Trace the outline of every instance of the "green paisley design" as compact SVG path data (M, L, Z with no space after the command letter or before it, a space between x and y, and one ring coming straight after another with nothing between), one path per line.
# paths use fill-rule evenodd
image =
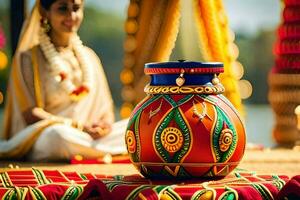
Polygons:
M213 135L213 141L212 139L213 145L213 147L217 162L225 162L231 157L234 152L237 145L237 134L233 124L231 122L227 115L226 115L224 111L222 111L219 107L215 106L214 108L215 108L217 115L217 119ZM221 131L224 129L223 125L226 124L228 128L232 131L232 142L230 146L227 151L223 152L220 149L219 142Z
M163 96L161 95L156 95L151 98L150 98L144 102L142 100L143 104L136 112L135 112L133 116L129 121L127 128L127 130L131 130L131 127L134 123L134 129L133 131L135 136L136 142L137 147L135 153L131 154L132 161L135 162L139 162L140 160L140 145L139 130L138 125L139 127L140 118L142 111L149 105L155 101L161 98ZM146 98L148 98L147 96Z
M153 138L156 150L159 154L159 155L165 162L172 163L179 163L181 162L183 157L184 157L191 147L191 141L192 143L191 134L188 125L180 111L179 106L183 104L189 100L194 95L188 95L183 98L176 103L169 95L165 95L164 97L166 101L172 105L172 108L166 116L158 126L155 133ZM162 132L163 132L165 128L169 127L170 121L174 121L182 132L184 140L182 147L171 157L169 153L163 146L161 139Z
M132 160L135 162L139 162L140 160L140 143L139 130L138 125L139 127L141 112L138 112L137 115L134 125L134 135L136 142L136 149L135 153L132 154Z

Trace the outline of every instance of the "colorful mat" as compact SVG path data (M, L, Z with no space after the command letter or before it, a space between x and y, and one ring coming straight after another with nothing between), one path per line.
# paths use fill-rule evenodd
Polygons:
M257 200L264 199L284 199L284 197L290 197L296 199L300 198L300 176L297 176L290 180L288 176L266 175L258 175L241 171L236 171L230 175L223 179L216 181L191 180L178 182L158 180L149 180L144 178L139 175L124 176L120 175L116 176L109 176L89 173L63 172L56 170L43 170L33 169L31 170L22 170L8 171L0 173L0 199L27 199L103 199L119 199L149 199L154 200L158 199L171 200L183 199L202 200L208 200L212 199L223 200L248 199L253 199Z

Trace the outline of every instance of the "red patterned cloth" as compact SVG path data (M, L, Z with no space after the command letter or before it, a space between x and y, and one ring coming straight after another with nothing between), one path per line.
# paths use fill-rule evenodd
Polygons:
M289 181L288 181L284 187L282 188L277 196L277 199L286 199L293 200L300 199L300 175L298 175L294 177Z
M183 181L149 180L144 178L139 175L124 176L120 175L116 176L109 176L89 173L63 172L56 170L43 170L34 169L30 170L9 171L0 173L0 199L119 199L117 200L126 199L190 199L194 200L205 199L250 199L256 200L265 199L282 199L287 196L300 197L299 190L300 176L294 178L289 181L288 176L264 175L256 175L253 173L248 173L236 171L223 179L216 181L193 180Z

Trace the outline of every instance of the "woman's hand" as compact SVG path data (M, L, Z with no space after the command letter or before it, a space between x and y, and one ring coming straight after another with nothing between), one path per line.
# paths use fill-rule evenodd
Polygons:
M41 108L37 107L32 107L34 108L30 108L24 112L23 111L23 116L25 120L25 122L29 125L37 122L41 120L48 119L52 119L58 121L62 121L62 118L57 117L47 112Z
M111 124L108 123L104 121L100 121L100 122L92 124L91 126L84 126L84 127L83 131L88 133L94 140L98 139L108 134L111 130Z
M66 121L70 121L69 124L71 124L72 120L67 118L62 117L54 115L48 112L41 108L36 107L32 109L32 115L41 120L44 119L48 119L59 122L65 123Z
M83 126L79 123L78 122L76 123L70 119L57 116L51 114L40 108L34 108L30 110L30 116L27 116L27 120L29 117L31 123L34 122L44 119L49 119L66 124L67 124L74 127L87 133L95 140L100 138L108 134L111 130L111 124L103 120L98 120L100 121L91 125L83 125ZM79 129L79 124L80 124L81 129L80 127Z

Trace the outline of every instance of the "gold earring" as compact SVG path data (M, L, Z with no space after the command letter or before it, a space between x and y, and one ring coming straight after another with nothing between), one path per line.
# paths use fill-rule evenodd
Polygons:
M47 20L46 18L42 20L42 26L45 32L48 33L50 31L51 27L49 22L48 19Z

